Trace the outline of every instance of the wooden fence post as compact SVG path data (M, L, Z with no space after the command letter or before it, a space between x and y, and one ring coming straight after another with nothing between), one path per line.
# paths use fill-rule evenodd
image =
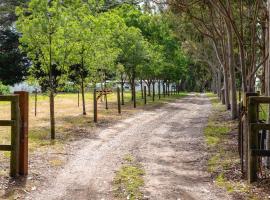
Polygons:
M257 172L258 164L257 157L256 155L252 155L252 150L254 149L258 149L258 134L256 129L252 129L251 123L257 123L258 117L258 106L256 103L252 102L252 97L250 97L248 103L248 121L249 125L248 130L248 182L251 183L257 180Z
M11 177L15 177L18 175L19 163L19 145L20 147L19 141L20 143L19 139L20 135L19 136L20 130L20 115L19 100L19 96L17 95L18 96L14 96L14 98L11 102L11 120L15 122L14 123L11 129L11 144L12 148L11 153L10 171L10 175Z
M152 99L154 103L155 100L155 83L153 81L152 88L153 92L152 93Z
M37 116L37 88L35 91L35 116Z
M94 110L94 122L97 123L97 103L96 92L96 88L94 88L93 95Z
M147 94L146 90L146 86L144 86L144 104L147 104L147 97L146 92Z
M121 102L120 93L120 89L121 88L117 87L117 97L118 109L118 113L121 114Z
M108 89L107 91L107 86L106 79L104 84L105 88L105 107L107 111L108 109L108 102L107 93Z
M241 137L242 137L240 142L241 142L242 155L241 160L241 168L244 170L242 170L245 175L246 178L248 178L248 173L249 147L249 121L248 114L246 114L241 120L242 127L241 132ZM258 94L256 93L245 93L243 96L243 109L246 113L248 111L248 107L249 97L254 96L258 96Z
M159 79L158 86L158 95L160 100L161 98L161 93L160 88L161 90L160 85L160 81Z
M16 92L14 93L19 95L19 99L20 117L20 125L21 123L20 130L20 140L19 159L19 174L24 176L28 174L28 134L29 114L29 93L27 92L23 92L19 91L21 92Z

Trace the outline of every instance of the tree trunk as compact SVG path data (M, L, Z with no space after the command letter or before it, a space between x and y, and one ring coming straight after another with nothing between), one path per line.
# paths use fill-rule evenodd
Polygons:
M86 115L86 111L85 100L85 91L84 84L84 80L82 80L81 85L82 100L83 111L83 115Z
M50 117L51 133L51 139L54 140L55 138L55 109L54 105L55 107L54 102L54 92L51 88L50 93Z
M218 95L221 101L221 89L222 81L221 83L222 75L221 71L222 70L218 69L218 76L217 74L218 78L217 77L218 81L218 84L217 82L218 87L217 85Z
M140 82L141 90L141 98L143 99L144 98L143 89L143 82L141 78Z
M123 75L121 75L121 97L122 105L124 105L124 82Z
M265 83L266 95L269 96L270 96L270 65L269 61L270 59L268 58L266 63L267 63L265 67L266 67L265 72ZM270 22L269 18L270 14L270 0L268 0L267 4L268 8L268 18L267 22L268 26L266 39L266 53L270 53L270 47L269 43L270 37ZM266 140L266 149L269 150L270 150L270 131L267 131ZM270 123L270 104L268 107L268 114L267 123ZM266 164L269 168L270 164L270 160L269 156L266 160Z
M132 76L132 94L133 100L134 108L136 108L136 89L135 80L136 74L135 73L135 69L133 69Z
M107 90L106 77L105 80L104 84L105 88L105 107L108 111L108 101L107 94Z
M151 82L149 81L147 82L148 92L148 96L151 96Z
M226 64L227 65L226 63L224 66L224 94L225 104L228 111L230 109L229 90L229 86L228 73L226 68L227 68Z
M228 21L226 28L227 26L228 44L228 63L230 75L231 100L231 115L232 119L236 119L238 115L237 108L237 91L236 87L235 70L233 56L233 37L231 24ZM230 12L231 14L231 11Z

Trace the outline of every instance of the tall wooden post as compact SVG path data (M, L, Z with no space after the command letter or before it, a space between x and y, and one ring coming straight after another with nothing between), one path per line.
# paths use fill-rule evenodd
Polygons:
M121 88L117 87L117 97L118 109L118 113L121 114L121 102L120 93L120 89Z
M147 94L146 87L147 86L144 86L144 104L147 104L147 97L146 92Z
M20 115L19 100L19 96L15 96L13 100L11 102L11 120L15 122L11 128L11 148L12 146L10 161L10 175L11 177L15 177L18 175L19 163L19 157L20 135Z
M248 103L248 121L249 125L248 132L248 182L251 183L257 180L257 174L258 164L257 157L256 155L252 155L252 150L257 150L258 148L258 130L254 129L252 129L251 123L257 123L258 119L258 105L252 101L252 97L250 97Z
M152 95L152 99L154 103L155 99L155 82L153 82L152 85L152 91L153 89Z
M161 90L160 85L160 79L158 82L158 95L160 100L161 98L161 93L160 88Z
M35 116L37 116L37 93L38 93L36 88L35 93Z
M21 121L20 132L20 140L19 159L19 174L24 176L28 174L28 134L29 114L29 93L27 92L16 92L14 93L19 95L20 119Z
M96 87L93 92L93 97L94 111L94 122L97 123L97 104L96 91Z
M108 109L108 103L107 92L107 88L106 79L104 83L105 89L105 107L107 111Z

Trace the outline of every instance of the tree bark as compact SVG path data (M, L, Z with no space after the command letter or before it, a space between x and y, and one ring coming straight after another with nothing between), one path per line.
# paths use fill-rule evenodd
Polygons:
M270 94L270 64L269 62L270 60L268 56L265 72L265 81L266 95L269 96ZM270 12L270 0L268 0L267 3L268 16L267 23L268 25L266 41L266 52L269 53L270 53L270 46L269 42L270 38L270 18L269 20ZM266 140L266 149L269 150L270 150L270 131L267 131ZM270 104L268 107L268 114L267 123L270 123ZM266 160L266 164L269 168L270 164L270 160L269 156Z
M231 100L231 117L232 119L236 119L238 115L237 108L237 91L236 87L235 70L233 56L233 37L231 24L228 21L226 24L227 29L228 43L228 63L230 75ZM228 6L229 8L229 10L231 16L231 11L230 6Z
M149 81L147 81L148 92L148 96L151 96L151 82Z
M143 89L143 82L141 78L140 82L141 90L141 98L143 99L144 98Z
M224 94L225 104L228 111L230 109L230 105L229 90L229 82L228 78L229 79L228 77L227 66L226 67L227 63L225 63L224 67L223 71L224 69L223 75L224 73Z

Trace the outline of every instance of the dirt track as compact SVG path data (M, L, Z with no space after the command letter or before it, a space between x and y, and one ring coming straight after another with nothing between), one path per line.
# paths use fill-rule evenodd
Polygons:
M203 137L203 128L206 124L208 115L212 107L206 97L202 96L190 95L190 96L174 102L155 110L149 111L144 111L118 123L111 127L97 132L96 138L83 140L75 144L81 146L80 150L74 153L62 170L51 180L48 188L42 188L27 198L48 200L57 199L80 199L107 200L114 199L112 190L112 182L115 170L119 169L124 156L130 154L136 157L142 164L146 172L144 193L145 199L162 200L194 200L192 199L205 200L211 199L215 200L230 199L224 192L214 186L209 175L206 171L206 167L207 163L206 159L207 155Z

